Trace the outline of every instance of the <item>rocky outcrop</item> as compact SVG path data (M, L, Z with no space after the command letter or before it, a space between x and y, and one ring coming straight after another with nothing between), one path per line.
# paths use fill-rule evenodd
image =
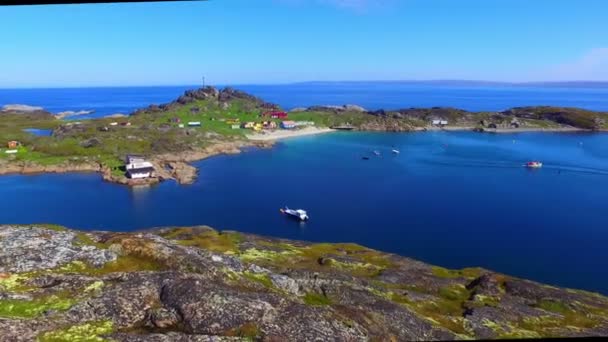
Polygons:
M16 226L0 226L0 339L9 341L54 340L97 340L104 338L119 341L318 341L322 340L357 341L445 340L479 338L570 336L608 336L608 299L598 294L557 288L480 269L450 270L352 244L318 244L267 238L233 232L218 232L206 227L165 228L133 233L81 232L50 225Z
M26 105L20 104L10 104L2 106L0 109L1 112L36 112L44 111L43 107Z
M209 100L219 105L224 110L228 109L232 101L238 100L247 104L248 108L253 109L257 107L263 110L267 110L279 108L277 105L266 102L259 98L242 91L229 87L219 90L214 87L209 86L201 88L187 91L175 100L169 103L160 105L150 105L149 107L135 111L132 115L152 114L170 111L180 107L186 105L202 100Z
M66 111L55 114L55 117L58 119L63 119L69 117L79 116L91 114L95 112L95 110L81 110L79 111Z
M60 164L48 165L42 165L30 162L20 161L14 161L0 160L0 175L13 174L25 174L48 173L86 172L101 172L101 167L99 163L91 162L65 162Z

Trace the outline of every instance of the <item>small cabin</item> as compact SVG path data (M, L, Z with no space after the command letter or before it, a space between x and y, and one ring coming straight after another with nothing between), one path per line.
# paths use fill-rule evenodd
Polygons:
M126 163L125 167L126 171L126 177L133 179L140 179L152 177L154 173L154 168L152 164L139 155L126 155Z
M151 163L146 162L141 164L128 166L126 168L126 174L128 178L135 179L141 179L153 177L154 169Z
M432 125L437 126L445 126L449 123L447 122L449 121L440 119L435 119L433 120L432 121Z
M232 127L230 128L235 129L239 129L242 127L238 124L234 124L230 126Z
M292 129L296 127L296 125L294 121L282 121L281 123L281 127L284 129Z
M254 128L255 124L254 122L248 122L244 123L242 127L247 129L251 129Z
M170 119L170 122L173 123L181 123L181 119L177 117L174 117Z
M118 122L112 122L111 121L110 126L117 126L118 124Z
M7 143L7 147L10 149L14 149L20 146L21 145L20 142L16 141L12 140L14 141L8 141Z
M191 127L197 127L201 126L201 122L199 121L191 121L193 122L188 122L188 126Z

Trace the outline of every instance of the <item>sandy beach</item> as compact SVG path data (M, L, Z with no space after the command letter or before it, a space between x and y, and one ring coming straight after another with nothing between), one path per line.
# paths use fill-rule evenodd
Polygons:
M267 141L283 139L302 136L333 132L336 130L328 128L307 127L302 129L296 130L279 130L271 132L260 133L256 134L247 135L247 138L251 140L262 141Z

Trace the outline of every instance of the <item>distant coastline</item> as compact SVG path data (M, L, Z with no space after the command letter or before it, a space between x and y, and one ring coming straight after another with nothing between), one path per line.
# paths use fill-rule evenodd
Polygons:
M384 84L395 85L399 84L404 85L423 85L446 86L456 86L461 87L474 86L513 87L567 88L608 88L608 81L542 81L520 82L482 81L484 80L464 80L448 79L446 80L389 80L367 81L313 81L297 82L292 84L299 85L317 85L340 84Z

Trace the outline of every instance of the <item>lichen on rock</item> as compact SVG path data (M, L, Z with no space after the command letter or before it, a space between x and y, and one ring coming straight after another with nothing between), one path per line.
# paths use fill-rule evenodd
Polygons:
M227 341L253 340L280 341L349 340L429 340L566 336L608 336L608 299L599 294L544 285L477 268L450 270L352 244L317 244L268 238L234 232L219 232L207 227L187 227L165 228L135 233L79 232L56 226L40 225L20 226L0 226L0 339L14 341Z

